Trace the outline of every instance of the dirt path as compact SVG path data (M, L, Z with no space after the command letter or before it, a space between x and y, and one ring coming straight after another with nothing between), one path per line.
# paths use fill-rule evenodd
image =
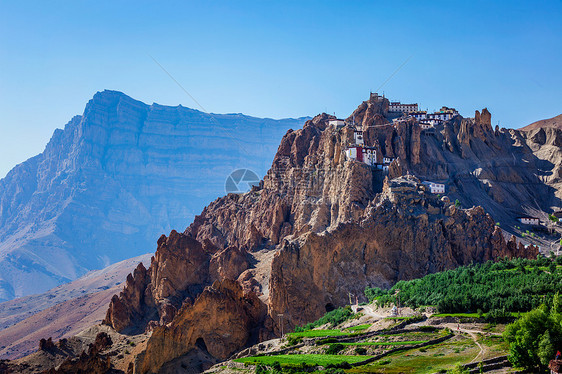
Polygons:
M446 327L457 333L460 332L468 334L472 339L477 346L479 347L480 351L473 359L470 363L473 363L477 361L480 356L482 360L487 352L487 348L479 343L477 334L479 333L482 334L483 332L479 330L472 330L461 327L457 324L451 323L446 324L442 325ZM492 335L502 335L497 333L489 333Z
M386 317L385 315L374 312L374 311L371 305L365 305L361 307L361 312L373 318L378 319L382 319Z

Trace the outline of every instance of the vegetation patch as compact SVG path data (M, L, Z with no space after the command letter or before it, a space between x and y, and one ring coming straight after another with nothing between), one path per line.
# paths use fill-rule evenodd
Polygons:
M287 334L289 338L290 337L296 337L294 338L303 337L310 338L315 337L338 336L345 336L349 335L349 334L340 330L337 330L329 329L327 330L311 330L291 333Z
M298 326L295 327L295 332L301 332L308 331L326 324L330 324L331 327L334 327L354 317L354 314L349 305L345 307L336 309L332 311L327 313L321 318L302 327Z
M257 356L240 358L233 360L242 363L272 365L275 362L279 362L281 366L288 365L299 365L303 363L309 365L315 365L326 366L330 364L341 364L346 362L351 364L362 361L368 358L368 356L354 355L339 355L317 354L298 354L294 355Z
M452 370L458 365L468 363L478 354L479 350L471 339L464 337L459 337L460 341L449 341L426 347L422 349L412 349L391 354L382 359L371 364L355 367L345 371L348 373L380 373L397 374L402 373L425 374L431 374L442 371L445 372Z
M512 364L517 367L522 367L531 372L541 372L546 371L549 362L562 347L562 304L558 293L556 293L553 299L552 306L549 308L545 305L526 313L514 323L507 326L503 335L509 346L509 359Z
M365 294L370 301L375 301L380 305L398 304L398 297L401 305L416 308L422 306L432 305L437 306L440 313L463 313L467 311L476 312L471 314L478 317L478 310L487 314L488 319L509 317L513 318L515 312L526 312L538 307L544 302L551 303L554 293L559 289L562 282L562 273L557 266L562 264L562 256L554 260L540 256L536 260L520 259L502 260L498 262L489 262L456 268L456 269L428 275L422 278L408 281L401 281L388 290L383 290L379 288L366 288Z
M344 345L357 346L389 346L410 345L415 345L429 342L427 340L425 341L391 341L369 342L360 342L340 343Z
M367 329L372 325L370 324L364 324L362 325L354 326L346 328L346 330L356 332L363 331Z

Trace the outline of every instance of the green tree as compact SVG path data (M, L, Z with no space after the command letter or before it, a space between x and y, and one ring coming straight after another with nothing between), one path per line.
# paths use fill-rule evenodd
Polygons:
M551 310L551 314L555 315L559 315L562 312L561 307L561 302L559 292L556 292L553 297L553 302Z
M548 366L549 361L555 357L556 351L551 338L550 332L548 329L542 336L539 341L538 347L538 351L537 353L539 358L542 365Z
M522 367L528 370L535 372L545 370L549 360L554 359L553 352L560 348L562 329L560 323L560 315L552 312L550 314L544 305L539 308L525 314L515 322L507 326L504 335L504 339L508 342L510 354L509 359L514 366Z
M457 199L455 201L455 207L460 207L461 205L460 201Z
M255 368L255 373L258 374L264 374L268 373L268 369L267 368L264 364L260 363L258 363Z

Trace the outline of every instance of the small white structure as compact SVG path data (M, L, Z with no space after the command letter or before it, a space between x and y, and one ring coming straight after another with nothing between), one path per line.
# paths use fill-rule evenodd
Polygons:
M417 120L419 121L423 120L427 118L427 112L425 111L414 111L409 113L409 115L413 117Z
M390 102L389 108L389 112L398 113L408 113L418 111L418 104L405 104L398 102Z
M336 128L340 128L345 126L345 121L342 119L332 119L328 121L329 126L335 127Z
M357 145L349 147L345 150L346 159L351 160L356 160L372 166L376 165L377 158L376 153L376 149L372 147L365 147Z
M388 164L393 163L391 162L395 159L391 157L383 157L383 164Z
M430 193L435 194L440 194L445 193L445 185L443 184L427 181L421 182L429 188Z
M363 134L363 132L358 130L355 130L354 133L354 141L356 145L364 145Z
M451 119L459 113L453 108L449 108L444 106L440 110L433 113L428 113L425 111L415 111L410 113L410 116L414 117L420 124L423 130L429 129L435 126Z
M520 217L516 218L523 224L528 225L538 226L540 223L539 218L533 217L525 216L524 217Z
M376 153L376 149L369 147L367 148L363 148L363 157L364 161L363 162L369 165L373 166L376 164L377 160Z
M358 146L354 146L352 147L348 147L345 151L346 159L349 160L357 160L362 162L363 161L363 157L362 148Z

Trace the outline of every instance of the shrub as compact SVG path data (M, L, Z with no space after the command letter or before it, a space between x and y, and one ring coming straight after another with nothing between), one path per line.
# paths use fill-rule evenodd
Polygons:
M335 343L337 344L330 344L327 349L326 347L325 354L336 354L338 353L346 347L344 345L340 343Z
M291 346L296 345L302 342L303 338L304 337L295 337L291 335L288 335L287 340L288 345Z
M356 347L354 350L357 355L365 355L367 354L367 350L365 348L361 347Z
M260 363L258 363L255 368L255 374L264 374L268 373L268 369L267 368L264 364Z
M349 369L353 367L347 362L345 361L342 362L337 364L329 364L325 367L328 369Z
M425 326L421 326L418 328L422 331L427 332L433 332L437 330L437 328L433 326L426 325Z
M338 341L337 340L336 338L327 338L323 339L320 339L315 342L316 345L322 345L330 343L334 343Z

